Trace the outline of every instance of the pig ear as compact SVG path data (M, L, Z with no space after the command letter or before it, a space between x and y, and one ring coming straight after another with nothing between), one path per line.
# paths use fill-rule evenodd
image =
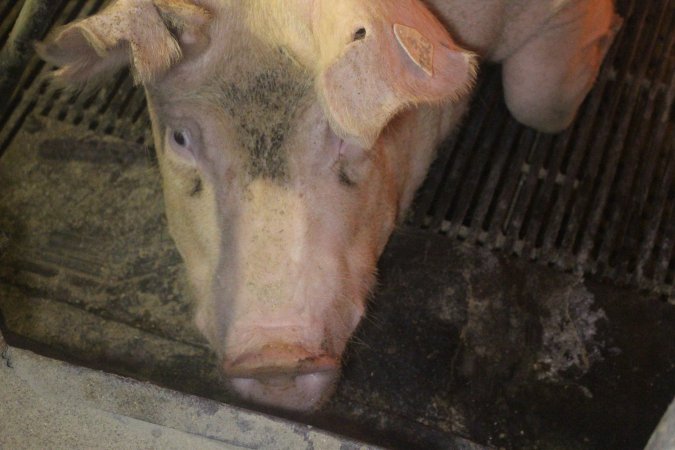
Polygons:
M418 0L400 0L395 2L385 0L359 8L361 3L350 3L355 10L335 11L342 2L323 3L314 17L321 53L321 59L317 84L318 93L333 129L337 135L349 142L368 149L372 146L383 128L396 113L406 107L423 103L438 103L451 100L467 92L475 78L476 64L474 55L459 48L439 21Z
M82 82L130 64L136 83L150 83L183 57L184 50L202 44L208 38L202 31L210 18L209 13L187 0L118 0L105 10L91 17L68 25L58 30L44 42L36 44L36 49L42 58L59 67L54 76L67 82Z

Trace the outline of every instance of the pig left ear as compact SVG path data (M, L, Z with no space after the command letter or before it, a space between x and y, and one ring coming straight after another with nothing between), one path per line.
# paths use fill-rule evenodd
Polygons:
M55 78L71 83L82 82L129 65L137 83L150 83L182 58L186 52L192 52L208 43L208 38L203 30L210 20L210 14L191 0L116 0L105 9L93 16L67 25L57 30L44 42L36 43L36 51L44 59L60 68L54 73Z
M322 56L317 83L318 93L334 132L346 141L364 148L370 148L391 118L405 107L425 103L439 103L452 100L468 92L475 78L476 62L474 55L459 48L439 21L417 0L401 0L394 2L382 0L362 11L334 11L337 6L326 7L324 2L321 12L314 16ZM332 1L333 6L345 3Z

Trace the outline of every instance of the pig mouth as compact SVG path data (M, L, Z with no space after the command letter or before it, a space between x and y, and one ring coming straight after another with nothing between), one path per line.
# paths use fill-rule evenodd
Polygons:
M324 401L330 397L335 389L339 375L337 370L327 370L323 371L294 375L279 375L256 378L229 378L229 386L240 398L258 404L291 411L306 412L319 408Z
M262 378L293 374L301 374L335 370L340 367L337 359L327 354L313 355L301 347L295 348L283 347L281 352L278 347L268 346L263 351L246 353L232 360L225 360L223 368L226 375L233 378L253 376Z
M221 366L231 389L242 399L263 405L294 411L310 411L318 408L333 392L339 376L340 363L338 358L325 353L316 354L296 345L267 345L258 351L245 353L233 359L225 359Z

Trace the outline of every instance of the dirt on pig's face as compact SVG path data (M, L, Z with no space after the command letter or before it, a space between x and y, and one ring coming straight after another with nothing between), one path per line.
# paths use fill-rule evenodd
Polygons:
M373 284L376 262L394 226L397 213L397 195L384 148L361 149L345 143L333 133L315 94L313 78L285 49L249 44L226 53L232 56L205 66L198 76L187 63L179 66L154 86L147 88L164 187L167 216L171 233L184 260L196 302L196 323L222 360L222 367L237 393L252 400L292 409L310 409L330 393L338 373L342 351L363 314L367 295Z

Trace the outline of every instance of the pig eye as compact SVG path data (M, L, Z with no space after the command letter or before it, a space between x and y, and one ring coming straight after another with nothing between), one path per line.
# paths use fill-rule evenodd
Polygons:
M171 134L171 138L173 139L173 143L178 146L186 148L190 142L190 137L187 131L183 130L174 130Z
M167 127L167 136L168 146L172 149L174 153L191 162L194 162L195 154L195 145L193 137L190 131L186 129L180 128L172 129Z
M181 147L186 147L188 144L188 140L189 138L186 131L181 130L179 131L174 131L172 135L173 140L175 144Z

